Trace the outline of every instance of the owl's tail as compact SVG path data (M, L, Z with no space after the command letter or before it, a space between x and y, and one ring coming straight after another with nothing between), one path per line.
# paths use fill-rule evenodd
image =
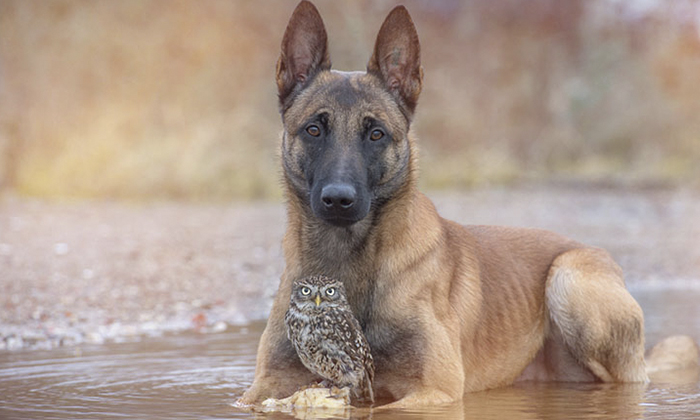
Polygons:
M375 401L373 389L373 378L369 375L365 375L361 384L359 388L361 389L362 395L358 396L360 398L365 401L370 401L368 402L374 403Z

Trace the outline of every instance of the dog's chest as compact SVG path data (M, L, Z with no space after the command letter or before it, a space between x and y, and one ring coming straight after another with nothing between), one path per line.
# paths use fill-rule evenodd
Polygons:
M397 298L390 288L377 286L388 280L380 278L377 267L382 262L376 261L373 241L366 237L361 240L355 235L343 239L322 229L307 237L307 244L312 245L306 249L301 275L323 274L342 280L346 289L348 301L366 336L375 362L377 378L381 380L383 374L392 373L407 377L418 377L422 371L423 357L425 353L425 334L417 318Z
M424 334L418 321L410 314L400 314L394 313L389 317L381 306L372 306L384 300L375 296L363 313L359 313L358 316L375 362L376 374L380 380L382 375L390 372L394 374L398 373L402 376L411 377L418 377L422 369L425 346Z

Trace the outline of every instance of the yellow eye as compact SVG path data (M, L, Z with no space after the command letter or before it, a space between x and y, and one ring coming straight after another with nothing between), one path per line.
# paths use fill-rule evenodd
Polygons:
M301 290L301 294L305 296L307 296L311 294L311 292L310 288L306 287L302 287Z
M334 296L336 292L335 288L329 288L326 290L326 294L329 296Z
M375 141L379 140L384 137L384 134L382 130L378 129L374 129L370 134L370 140Z
M319 137L321 133L321 132L320 128L316 125L312 124L313 125L309 125L306 129L306 132L310 135L314 137Z

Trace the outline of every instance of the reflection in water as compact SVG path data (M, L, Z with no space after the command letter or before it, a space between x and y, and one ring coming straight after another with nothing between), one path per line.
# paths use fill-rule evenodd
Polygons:
M264 324L258 323L245 327L238 327L219 334L183 334L144 339L139 342L68 348L46 352L0 352L0 418L55 418L59 419L104 418L292 418L284 414L249 413L231 406L252 382L257 343ZM341 417L384 419L406 418L411 419L493 419L514 418L537 419L590 419L597 418L632 419L672 419L693 418L700 410L700 371L692 369L670 375L659 375L648 385L583 384L567 383L520 383L515 386L467 395L462 403L436 408L400 411L356 410L343 413L295 412L297 418ZM673 333L678 324L696 339L700 338L699 312L700 291L643 290L632 290L646 312L649 344L654 344L660 337Z
M578 419L599 418L603 416L618 419L633 419L642 417L644 410L641 404L644 398L645 384L612 385L608 384L585 384L567 383L561 384L543 383L527 383L504 389L485 392L488 398L479 398L479 395L468 396L465 400L465 418L486 416L496 418L562 419L569 418Z

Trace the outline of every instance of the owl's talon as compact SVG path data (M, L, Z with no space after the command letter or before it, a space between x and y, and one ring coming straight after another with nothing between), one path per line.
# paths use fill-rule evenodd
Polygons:
M345 398L345 396L349 394L349 388L345 387L346 388L339 388L335 386L331 386L329 389L329 393L331 397L336 398Z

